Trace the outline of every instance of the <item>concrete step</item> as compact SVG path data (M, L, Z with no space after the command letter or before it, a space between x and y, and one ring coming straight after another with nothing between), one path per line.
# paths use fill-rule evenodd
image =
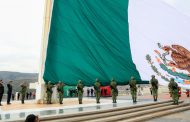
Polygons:
M90 115L76 116L78 117L67 118L58 120L58 121L71 122L85 121L89 120L88 121L99 118L100 120L100 118L104 119L106 117L110 117L119 115L129 113L127 114L141 111L157 108L162 107L166 106L164 107L171 105L172 103L170 102L168 103L158 104L145 106L136 108L128 109L121 110L117 111L112 111L104 113L95 113ZM180 101L181 104L184 101Z
M138 108L148 106L161 104L168 103L172 103L172 101L170 100L168 101L157 102L151 103L138 105L126 107L120 107L114 108L103 110L96 110L84 112L69 114L60 115L52 116L48 116L40 117L41 121L49 121L59 119L63 119L77 117L85 116L90 115L97 114L98 112L98 114L102 113L106 113L114 111L119 111L123 110L130 109Z
M103 122L101 121L106 122L114 121L123 120L127 120L131 118L135 118L139 116L151 114L157 112L164 111L176 108L184 107L185 106L189 106L189 103L183 103L185 104L175 105L170 105L157 108L153 108L148 110L141 111L130 113L121 114L116 116L107 117L98 119L91 120L91 122Z
M185 111L190 110L190 105L186 106L180 107L179 108L175 108L168 110L157 112L151 114L140 116L134 118L121 120L119 121L115 121L118 122L141 122L155 118L168 115L171 114L172 114Z

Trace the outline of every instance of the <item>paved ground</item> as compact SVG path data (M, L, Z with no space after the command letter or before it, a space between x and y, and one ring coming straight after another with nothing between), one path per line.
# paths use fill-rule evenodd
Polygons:
M110 97L105 97L101 99L101 104L97 105L95 102L95 97L85 97L82 105L79 105L78 102L77 98L65 99L64 98L64 103L63 105L55 104L50 105L42 104L37 104L36 105L34 101L26 101L26 104L22 105L21 103L20 105L20 101L15 101L10 105L6 105L6 103L2 103L5 105L2 107L0 107L0 122L2 118L3 119L20 118L25 118L28 114L32 112L36 112L37 115L49 115L70 113L82 111L88 111L100 109L105 109L113 107L117 107L128 106L133 105L130 95L126 95L124 96L119 96L118 99L118 103L114 105L112 103L112 98ZM179 113L163 117L157 118L146 122L190 122L190 111L186 111L186 112ZM145 95L143 96L138 96L138 104L150 103L154 101L151 95ZM159 101L162 101L171 99L168 93L162 93L159 97ZM186 102L190 102L190 98L187 98L185 94L184 93L180 99L181 100L185 100Z
M68 99L69 98L65 99L64 100L63 105L57 104L37 104L36 105L35 100L27 100L26 99L25 104L21 104L21 102L19 101L15 101L11 103L13 104L9 105L8 105L4 102L3 101L3 106L1 107L0 108L3 112L4 111L16 110L29 109L34 109L49 108L58 107L69 106L78 105L78 99L76 98L72 98ZM88 104L95 103L95 99L84 99L83 102L83 104ZM107 101L102 101L103 103Z
M13 101L11 105L7 105L6 102L2 102L3 106L0 107L0 110L4 111L15 110L30 109L49 108L60 107L69 106L78 105L78 99L76 98L67 98L63 100L64 105L57 104L53 104L49 105L45 104L36 104L34 100L30 101L32 100L27 100L26 99L25 104L21 104L21 101ZM83 100L83 104L88 105L86 104L91 104L96 103L95 97L85 97ZM138 96L138 100L139 102L144 101L153 101L153 99L151 95L147 95L143 96ZM112 103L112 98L110 97L104 97L100 99L101 103ZM132 102L131 97L130 95L125 95L127 96L120 96L119 95L118 100L127 100ZM166 100L171 99L168 96L167 92L166 94L163 94L159 96L159 100ZM183 99L186 97L184 96L182 99Z

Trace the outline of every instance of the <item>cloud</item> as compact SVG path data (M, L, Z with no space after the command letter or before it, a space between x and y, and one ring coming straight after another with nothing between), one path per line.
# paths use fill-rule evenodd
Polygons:
M1 1L0 8L0 62L1 60L0 66L0 70L3 71L9 71L30 72L38 72L39 68L40 55L40 51L42 36L43 24L45 0L3 0L5 1Z

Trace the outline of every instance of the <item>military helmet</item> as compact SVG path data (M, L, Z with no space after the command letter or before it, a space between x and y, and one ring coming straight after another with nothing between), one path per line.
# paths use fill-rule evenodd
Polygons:
M170 81L174 81L174 78L171 78Z
M100 79L96 78L96 81L99 82L99 80Z
M131 76L131 79L135 79L135 77L133 76Z
M153 78L155 78L155 75L150 76Z
M82 83L82 80L79 80L78 83Z

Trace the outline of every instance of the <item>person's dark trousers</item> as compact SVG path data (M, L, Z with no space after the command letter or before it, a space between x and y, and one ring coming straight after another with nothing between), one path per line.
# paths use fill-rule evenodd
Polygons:
M8 95L7 98L7 104L10 104L11 97L12 93L10 92L8 92L7 95Z
M0 104L1 106L1 102L2 100L3 94L0 94Z
M25 96L25 94L22 94L22 96L21 103L24 104Z

